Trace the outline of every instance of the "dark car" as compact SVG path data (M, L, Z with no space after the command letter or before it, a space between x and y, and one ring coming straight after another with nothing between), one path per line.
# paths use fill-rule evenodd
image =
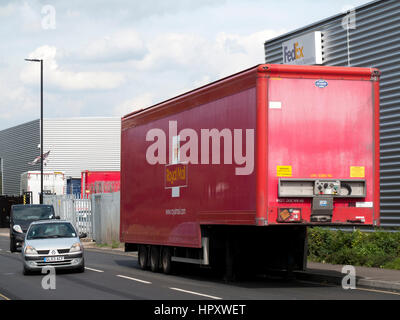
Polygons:
M31 222L39 220L58 219L55 215L54 209L52 205L42 205L38 204L30 205L14 205L11 207L10 220L10 251L13 252L17 251L17 248L21 247L24 241L26 231L27 231Z

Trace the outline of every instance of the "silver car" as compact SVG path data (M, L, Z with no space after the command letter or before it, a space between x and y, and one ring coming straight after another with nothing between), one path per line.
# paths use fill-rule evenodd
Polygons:
M86 233L79 236L71 222L59 220L43 220L37 221L31 223L27 232L22 250L23 268L24 274L28 274L34 271L41 271L42 267L52 266L58 269L75 269L79 272L84 272L84 250L80 238L86 237Z

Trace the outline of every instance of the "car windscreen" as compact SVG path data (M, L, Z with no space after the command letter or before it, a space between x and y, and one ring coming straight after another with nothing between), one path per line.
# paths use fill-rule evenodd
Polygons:
M59 223L48 223L32 224L28 231L27 236L28 240L38 239L57 238L71 238L77 236L73 227L71 223L65 222L61 222Z
M28 221L41 220L50 219L54 218L54 210L52 206L15 206L12 210L12 214L13 220L18 221Z

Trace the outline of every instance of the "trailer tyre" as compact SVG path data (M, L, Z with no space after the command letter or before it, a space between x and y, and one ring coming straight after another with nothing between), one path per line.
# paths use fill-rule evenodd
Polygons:
M148 251L146 246L144 245L140 245L139 248L138 256L139 264L142 270L143 270L147 269L148 263Z
M160 252L158 246L151 246L150 257L150 265L151 271L156 272L159 270L160 256Z
M169 247L165 247L163 248L162 259L162 268L164 273L166 274L170 274L171 272L172 266L171 255L171 251Z

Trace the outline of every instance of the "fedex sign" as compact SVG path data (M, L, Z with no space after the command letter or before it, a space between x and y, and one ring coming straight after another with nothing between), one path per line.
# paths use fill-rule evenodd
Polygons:
M300 47L298 42L296 42L293 47L292 49L291 49L286 46L283 48L284 52L284 60L285 64L299 59L304 58L304 52L303 54L304 46L302 46Z
M314 32L292 39L283 43L282 46L283 64L302 65L309 65L322 64L322 47L321 32Z

